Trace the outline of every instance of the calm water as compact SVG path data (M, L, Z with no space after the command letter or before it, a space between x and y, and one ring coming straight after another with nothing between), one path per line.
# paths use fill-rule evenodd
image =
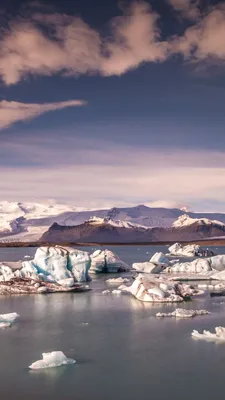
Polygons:
M141 303L131 296L105 296L100 292L106 288L105 280L109 277L101 276L92 282L92 291L87 293L0 297L0 313L17 312L22 316L11 329L0 330L0 399L40 399L109 400L126 400L149 399L159 400L182 399L221 400L225 389L224 369L225 365L225 345L193 340L190 335L193 329L212 329L219 325L225 326L225 298L210 299L209 297L199 298L181 306L189 308L205 308L212 312L210 316L197 317L191 320L159 319L155 318L155 314L160 311L169 312L175 309L176 305L154 305ZM76 365L40 371L28 371L28 365L41 358L41 353L61 349L67 356L78 360ZM125 262L144 261L150 258L151 254L160 249L166 252L166 247L118 247L113 250L118 253ZM20 260L26 254L34 255L35 249L0 249L0 260ZM221 248L218 252L225 253L225 248Z

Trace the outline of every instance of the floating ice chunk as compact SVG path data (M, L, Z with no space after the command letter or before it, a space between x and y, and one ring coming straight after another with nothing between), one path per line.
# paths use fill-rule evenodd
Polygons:
M116 289L112 291L112 294L117 295L119 295L123 292L121 291L122 290Z
M133 263L132 268L138 272L147 273L157 274L161 272L163 269L164 268L160 265L161 264L157 265L151 262L144 262L142 263Z
M28 367L31 369L39 369L57 367L63 365L74 364L77 362L73 359L67 358L62 351L53 351L55 352L46 353L42 353L43 359L41 360L39 360L33 363Z
M0 322L7 322L11 324L12 323L18 318L19 318L19 314L18 314L14 312L15 313L1 314L0 315Z
M205 259L197 259L191 262L180 263L176 263L169 267L165 269L165 272L172 273L177 273L196 274L201 274L203 275L212 270L209 260Z
M209 340L218 341L225 341L225 328L223 327L216 327L215 329L215 333L212 333L208 331L204 330L202 334L197 331L198 330L193 330L192 335L192 337L199 339Z
M130 267L119 258L116 254L111 251L107 250L102 251L100 250L96 250L91 256L91 265L90 270L89 272L94 274L101 273L110 273L121 272L125 272L130 270Z
M169 247L168 249L170 253L170 255L177 256L177 255L185 257L207 257L212 256L214 255L213 251L212 251L208 249L203 249L198 245L194 244L183 246L179 243L175 243L175 244Z
M150 261L151 263L162 266L163 267L165 267L169 265L169 261L166 257L162 252L157 252L151 257Z
M217 272L224 271L225 269L225 255L217 255L208 259L211 267L214 270L219 271Z
M105 290L101 292L103 293L101 294L105 294L103 295L108 294L110 293L110 290Z
M9 322L0 322L0 328L4 328L11 327L12 324Z
M113 278L106 280L106 283L111 284L120 284L129 282L129 279L127 278L119 277L117 278Z
M192 318L196 316L209 314L211 313L205 310L189 310L177 308L174 312L170 313L158 313L157 312L156 317L168 317L185 318Z
M164 281L163 283L163 279L160 275L157 280L155 275L145 275L139 274L137 278L133 282L131 286L122 285L118 288L124 292L128 292L135 296L139 300L145 302L169 302L167 303L176 302L182 302L185 298L189 298L192 293L192 291L189 286L180 284L175 284L170 281ZM163 291L162 283L168 286L163 289L168 289Z

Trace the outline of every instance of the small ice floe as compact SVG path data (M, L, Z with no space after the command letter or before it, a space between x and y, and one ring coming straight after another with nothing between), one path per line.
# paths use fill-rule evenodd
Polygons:
M117 278L113 278L106 280L106 283L111 284L121 284L129 282L129 279L127 278L119 277Z
M117 295L119 295L123 292L121 290L115 289L117 290L113 290L112 293L112 294Z
M83 323L81 324L86 326L90 324L87 322L81 322Z
M103 295L110 294L110 290L106 290L102 291L102 293Z
M174 312L170 313L158 313L157 312L156 317L168 317L185 318L192 318L196 316L209 314L211 313L205 310L189 310L177 308Z
M24 258L31 258L31 256L27 255L25 255Z
M192 335L192 337L199 339L209 340L218 341L225 341L225 328L223 327L215 327L215 333L212 333L208 331L204 330L202 334L197 331L198 330L193 330Z
M17 313L11 313L7 314L0 314L0 328L3 328L10 327L12 324L19 316Z
M39 360L33 363L28 367L31 369L39 369L57 367L64 365L73 364L74 364L77 362L73 359L67 358L62 351L52 351L54 352L46 353L42 353L43 360Z

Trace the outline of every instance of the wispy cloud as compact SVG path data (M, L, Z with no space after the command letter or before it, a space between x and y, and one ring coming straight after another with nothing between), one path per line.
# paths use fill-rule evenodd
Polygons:
M85 105L85 102L80 100L75 100L53 103L35 104L29 103L29 104L12 101L8 101L2 100L4 101L0 101L0 129L6 128L15 123L15 122L29 120L47 112L52 111L58 110L69 107L81 106Z

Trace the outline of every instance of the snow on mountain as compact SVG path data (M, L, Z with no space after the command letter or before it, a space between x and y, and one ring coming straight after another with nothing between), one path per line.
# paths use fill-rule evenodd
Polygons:
M95 217L91 217L85 222L88 222L93 225L100 225L106 223L112 226L117 227L126 228L128 229L141 228L146 230L147 228L146 226L134 223L128 221L114 220L108 217L103 218L97 217L93 216Z
M197 223L199 224L206 225L216 224L219 225L223 226L225 225L221 222L216 220L211 220L207 218L193 218L186 214L185 214L183 215L182 215L174 222L172 226L176 228L182 228L180 227L190 226Z
M57 205L33 203L26 203L14 202L0 201L0 234L16 234L27 230L25 227L26 220L32 219L36 220L41 218L45 219L52 216L55 217L62 213L70 211L72 212L76 211L80 211L84 209L78 209L74 207L68 207L68 205L64 205L58 204Z
M148 207L144 205L140 205L133 207L116 208L95 210L79 208L61 204L50 204L30 203L10 202L2 201L0 204L0 235L1 241L37 241L47 229L55 223L62 226L71 227L80 225L87 221L92 221L92 224L102 224L107 223L107 225L116 228L143 230L149 228L156 229L155 234L158 235L158 228L162 228L161 235L167 229L180 229L202 225L206 227L211 223L222 226L225 221L225 214L208 213L197 213L185 212L179 209L155 208ZM190 228L190 235L192 230Z

